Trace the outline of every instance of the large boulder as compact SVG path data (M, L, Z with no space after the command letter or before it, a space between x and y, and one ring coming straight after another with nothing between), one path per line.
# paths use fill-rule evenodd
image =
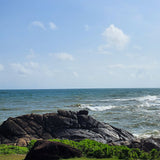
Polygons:
M128 146L128 147L133 148L138 148L147 152L152 151L150 150L155 149L160 150L160 139L151 137L149 138L144 139L144 138L139 140L135 140L131 142L130 143Z
M88 111L84 110L83 110L76 112L70 111L58 110L58 113L49 113L41 115L37 114L30 114L21 116L14 118L8 118L0 127L0 144L14 144L27 145L28 142L32 139L49 139L54 138L65 139L69 139L79 141L83 139L90 139L95 140L99 142L106 143L110 143L127 141L131 141L135 139L133 135L125 130L114 127L106 123L100 122L88 115Z
M55 138L76 140L79 141L83 139L90 139L98 141L104 143L127 141L133 140L134 138L132 134L122 129L117 128L105 123L97 121L92 117L88 115L88 111L84 110L83 110L76 112L70 111L58 110L58 113L48 113L43 115L33 114L25 115L14 118L8 118L0 127L0 143L2 143L13 144L13 143L25 145L32 139L48 139ZM22 141L23 138L23 143L20 143L20 139Z
M82 156L81 151L78 150L67 145L57 142L51 142L42 140L38 140L40 141L37 141L26 156L25 160L57 160L61 158L67 158L80 157Z
M51 138L68 139L78 141L85 139L91 139L99 142L106 143L112 145L123 145L127 146L131 148L138 148L145 151L149 151L154 148L160 150L160 139L156 138L139 139L135 138L132 134L127 131L110 125L106 123L100 122L88 115L88 110L81 110L77 112L70 111L58 110L58 113L49 113L41 115L37 114L32 114L24 115L14 118L9 118L5 121L4 121L0 127L0 144L12 144L22 146L26 146L31 139L53 139Z

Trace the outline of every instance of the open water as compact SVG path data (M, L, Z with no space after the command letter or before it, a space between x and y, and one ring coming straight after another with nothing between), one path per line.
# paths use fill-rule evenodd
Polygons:
M135 135L139 137L150 137L148 136L160 137L160 89L51 89L49 90L0 90L0 124L9 117L14 117L19 116L25 114L35 113L40 114L51 112L55 112L59 109L71 110L76 111L81 109L85 109L89 110L89 114L93 116L97 119L101 121L105 122L117 127L125 129L129 131Z

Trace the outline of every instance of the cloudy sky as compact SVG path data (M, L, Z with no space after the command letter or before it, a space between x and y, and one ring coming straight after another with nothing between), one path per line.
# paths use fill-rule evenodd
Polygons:
M45 0L0 0L0 89L11 89L50 88L118 88L153 87L160 87L160 0L155 0L151 1L141 0L128 1L124 0Z

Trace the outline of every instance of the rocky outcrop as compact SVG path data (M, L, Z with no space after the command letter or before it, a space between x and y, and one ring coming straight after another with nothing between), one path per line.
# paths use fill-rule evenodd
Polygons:
M65 139L69 139L77 141L84 139L91 139L99 142L106 143L110 145L123 145L127 146L131 148L138 148L148 152L154 148L160 150L160 139L153 138L139 139L135 138L132 134L122 129L117 128L110 125L106 123L100 122L96 120L92 117L88 115L88 110L81 110L77 112L70 111L58 110L58 113L49 113L42 115L37 114L33 114L25 115L14 118L8 118L0 127L0 144L12 144L22 146L27 146L28 142L32 139L50 139L54 138Z
M131 141L129 145L126 145L130 148L140 148L138 149L143 150L147 152L152 151L150 150L155 149L160 150L160 139L151 137L149 138L145 138L147 139L142 138L144 139L139 139L132 141Z
M126 146L130 148L139 148L139 149L144 151L147 152L152 151L150 150L155 149L160 150L160 139L158 138L148 137L150 138L144 138L140 139L136 138L130 141L124 141L112 142L108 144L111 145L116 145L120 146L121 145Z
M81 151L80 151L77 149L71 147L67 145L57 142L51 142L43 140L38 140L40 141L37 141L26 156L25 160L59 160L61 158L65 158L81 157L82 155Z
M0 144L14 144L24 146L26 146L28 142L32 139L49 139L54 138L65 139L69 139L79 141L83 139L90 139L95 140L99 142L106 143L115 143L113 142L119 143L127 141L131 141L135 139L132 134L122 129L117 128L110 125L106 123L100 122L96 120L92 117L88 115L88 111L84 110L81 110L78 112L59 110L58 109L58 113L49 113L42 115L37 114L33 114L25 115L14 118L8 118L0 127Z

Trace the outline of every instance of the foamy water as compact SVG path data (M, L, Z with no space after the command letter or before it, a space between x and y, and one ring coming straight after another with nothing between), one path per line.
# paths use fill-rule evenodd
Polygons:
M0 90L0 124L9 117L14 117L25 114L34 113L41 114L49 112L55 112L59 109L72 110L76 111L81 109L85 109L89 110L89 114L93 116L97 119L104 122L108 123L117 127L125 129L129 131L135 135L141 137L147 137L151 136L160 137L160 122L159 124L160 116L160 89L72 89L68 90L67 89L63 90Z

